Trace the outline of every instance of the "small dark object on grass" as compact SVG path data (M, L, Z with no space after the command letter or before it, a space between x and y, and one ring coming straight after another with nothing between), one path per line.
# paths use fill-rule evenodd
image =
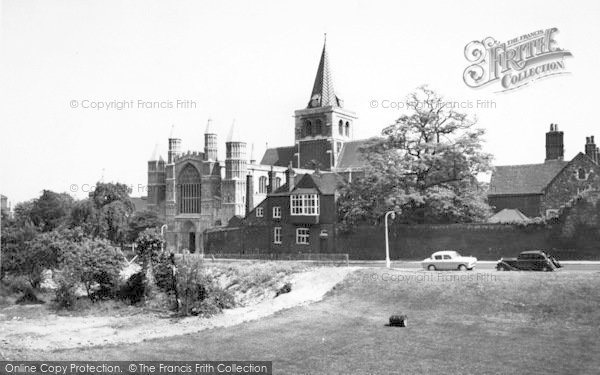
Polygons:
M291 283L287 282L289 283L285 283L276 293L275 298L282 294L289 293L291 290Z
M42 304L45 302L38 298L32 288L26 288L23 293L25 293L24 294L14 302L17 304L23 305L32 304Z
M388 326L395 327L406 327L407 325L407 315L393 315L389 317L389 322Z

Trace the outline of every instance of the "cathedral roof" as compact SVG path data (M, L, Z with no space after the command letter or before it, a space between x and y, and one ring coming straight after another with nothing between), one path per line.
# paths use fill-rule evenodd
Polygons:
M342 107L342 101L335 93L332 74L330 68L326 45L326 41L325 41L322 52L312 91L309 103L307 108L328 107L326 106Z
M264 165L268 165L286 167L294 160L295 146L291 146L287 147L270 148L266 150L260 163L260 164Z
M344 169L353 168L361 168L365 166L367 162L362 156L360 151L360 147L365 146L368 140L358 140L344 143L341 151L337 161L336 168Z

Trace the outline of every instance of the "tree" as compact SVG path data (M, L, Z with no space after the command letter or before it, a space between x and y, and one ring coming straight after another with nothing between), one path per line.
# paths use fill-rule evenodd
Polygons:
M152 228L160 228L164 223L160 219L155 211L149 210L143 210L145 211L135 212L129 222L128 236L128 240L131 242L135 241L138 237L140 233L147 229Z
M79 230L71 230L63 229L37 234L33 234L24 231L15 235L24 237L22 239L16 238L14 247L9 247L7 254L11 264L9 273L25 276L33 288L39 287L42 277L43 270L58 268L60 263L62 255L67 248L73 243L79 242L83 240L83 233ZM19 242L28 237L32 238L19 246Z
M115 291L118 278L125 260L121 250L113 246L106 240L85 238L81 241L75 241L69 242L62 252L60 262L60 266L63 277L67 277L71 279L73 283L80 282L84 285L88 296L93 302L95 297L94 287L97 283L100 287L98 294L102 297L112 297Z
M103 207L116 201L122 202L128 212L132 213L134 209L134 206L129 196L130 190L127 185L120 183L104 183L98 182L90 196L92 201L97 209L101 209Z
M475 127L476 121L467 115L454 110L451 103L426 86L422 86L408 96L406 104L408 109L394 124L383 131L383 137L371 139L361 150L368 164L363 175L342 187L338 201L338 214L343 227L348 228L358 222L377 222L389 209L398 212L402 223L441 223L477 221L489 214L489 207L485 201L485 191L476 178L478 174L488 172L491 168L491 155L482 151L484 130Z
M127 240L130 229L129 222L133 213L134 207L129 197L129 191L126 185L118 183L101 183L97 183L93 192L88 199L81 200L74 203L70 218L70 223L71 227L80 226L89 236L107 239L116 244L122 245Z
M56 193L49 190L43 190L42 195L38 198L34 200L29 212L29 217L34 224L43 232L50 232L66 222L70 214L73 202L73 198L65 193Z
M159 257L164 248L164 241L158 229L153 228L151 229L147 229L140 233L135 242L137 255L142 268L141 272L145 275L145 290L147 294L150 291L153 284L153 264L155 264L159 261Z

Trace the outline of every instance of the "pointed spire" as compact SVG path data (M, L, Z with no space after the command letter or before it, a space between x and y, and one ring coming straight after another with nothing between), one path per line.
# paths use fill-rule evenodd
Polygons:
M242 140L238 129L236 125L236 120L234 119L231 126L229 133L227 137L226 142L238 142Z
M177 129L175 125L176 124L172 124L171 129L169 136L169 139L182 139L179 136Z
M254 157L254 143L252 143L251 146L250 156L249 161L251 164L255 164L256 163L256 159Z
M212 118L209 118L207 122L207 123L204 134L217 134L214 131L212 123L213 122Z
M150 161L157 161L159 156L159 145L160 144L156 143L151 156L149 160Z
M307 108L323 107L328 106L341 107L342 103L335 93L332 74L330 70L326 41L326 33L322 52L309 103Z

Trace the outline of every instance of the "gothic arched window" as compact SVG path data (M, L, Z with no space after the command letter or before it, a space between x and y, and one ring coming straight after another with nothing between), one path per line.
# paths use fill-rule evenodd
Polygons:
M341 120L339 120L338 127L338 131L340 135L343 135L343 121Z
M349 136L350 130L350 126L349 122L346 122L345 127L345 136Z
M317 135L321 135L323 132L322 125L322 121L319 119L317 119L316 122L316 133Z
M276 177L274 183L274 187L273 191L274 191L280 187L281 185L281 179L280 177Z
M587 179L586 178L586 174L584 169L583 168L579 168L578 171L578 179L583 180Z
M201 213L201 176L197 169L192 164L187 164L179 174L177 181L177 193L179 213Z
M312 123L310 121L306 121L306 136L311 136L312 134L313 129L312 128Z
M259 179L259 193L263 194L267 193L267 177L263 176L262 175Z

